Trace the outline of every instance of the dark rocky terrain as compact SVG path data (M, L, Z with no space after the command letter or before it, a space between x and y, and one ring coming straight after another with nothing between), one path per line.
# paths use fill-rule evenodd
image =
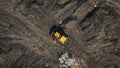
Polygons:
M80 62L79 68L120 68L120 0L0 0L0 68L59 68L59 62L57 57L57 53L62 51L66 51L71 53L75 55L76 59ZM69 40L67 44L63 45L57 41L56 44L49 34L49 29L55 24L59 24L60 21L64 21L64 25L65 31L69 38Z

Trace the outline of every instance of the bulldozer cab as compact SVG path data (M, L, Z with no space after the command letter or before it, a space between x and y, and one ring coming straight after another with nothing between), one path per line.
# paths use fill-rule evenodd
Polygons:
M49 32L51 36L57 39L63 44L67 42L68 38L68 37L63 30L63 28L59 25L53 25L50 30Z

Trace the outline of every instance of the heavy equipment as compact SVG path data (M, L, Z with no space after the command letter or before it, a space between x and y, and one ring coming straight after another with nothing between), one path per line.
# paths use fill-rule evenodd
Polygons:
M50 29L49 34L50 32L50 35L58 40L60 41L58 42L61 42L63 44L67 43L68 39L68 37L65 32L64 32L62 27L59 25L53 25Z

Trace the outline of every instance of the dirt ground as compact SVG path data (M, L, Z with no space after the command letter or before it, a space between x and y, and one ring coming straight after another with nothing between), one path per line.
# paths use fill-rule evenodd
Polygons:
M59 61L57 57L57 53L63 51L68 52L74 54L74 55L79 62L80 63L79 68L120 68L120 1L118 0L0 0L0 68L59 68ZM60 21L64 21L64 30L66 34L67 34L69 39L68 43L64 44L64 45L57 41L57 42L49 35L49 31L53 24L60 24Z

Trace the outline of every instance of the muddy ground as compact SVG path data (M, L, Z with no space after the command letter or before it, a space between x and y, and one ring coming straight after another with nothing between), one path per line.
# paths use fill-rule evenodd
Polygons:
M120 1L118 0L0 0L0 68L59 68L59 62L57 57L57 53L62 51L66 51L73 54L79 62L80 63L79 68L120 68ZM61 22L59 21L64 21L64 30L68 36L69 40L67 44L63 45L59 42L55 42L49 34L49 30L54 24L58 24Z

